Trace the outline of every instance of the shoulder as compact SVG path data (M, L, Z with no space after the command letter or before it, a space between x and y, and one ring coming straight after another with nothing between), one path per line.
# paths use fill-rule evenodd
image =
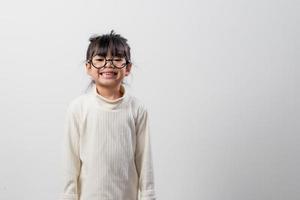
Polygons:
M75 115L79 115L83 112L82 111L88 100L88 94L84 93L85 94L82 94L78 96L77 96L68 102L67 108L67 112L70 113L74 114Z
M142 99L133 95L130 96L130 101L129 101L131 109L132 109L135 120L139 121L140 120L146 116L148 116L148 107Z
M130 95L130 106L132 107L139 112L147 111L148 108L147 107L144 101L140 98L133 95Z

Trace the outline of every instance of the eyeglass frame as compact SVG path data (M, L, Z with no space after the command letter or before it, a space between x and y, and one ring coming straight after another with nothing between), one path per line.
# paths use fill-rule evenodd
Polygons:
M113 57L110 59L106 59L106 57L104 57L105 61L105 64L101 67L97 67L93 64L92 59L88 60L87 62L91 64L91 65L97 69L100 69L106 66L108 61L110 61L112 66L115 68L120 69L124 68L125 67L129 64L131 63L125 58L125 60L126 62L122 64L122 67L118 67L114 65L113 61L114 57Z

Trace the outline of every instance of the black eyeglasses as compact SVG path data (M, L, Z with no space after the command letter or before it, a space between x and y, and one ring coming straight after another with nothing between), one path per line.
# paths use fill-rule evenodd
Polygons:
M125 58L118 57L114 57L111 59L106 59L105 57L99 56L97 56L95 57L90 60L89 59L89 63L91 63L95 68L99 69L106 66L108 61L110 61L112 65L113 66L119 69L123 68L123 67L127 66L128 63Z

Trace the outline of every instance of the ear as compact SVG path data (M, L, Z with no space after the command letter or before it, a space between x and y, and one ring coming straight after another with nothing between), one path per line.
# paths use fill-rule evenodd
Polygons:
M90 75L91 70L91 66L92 67L90 63L86 62L85 65L85 70L88 75Z
M130 73L131 72L132 64L131 63L129 64L125 67L126 72L125 70L125 76L128 76Z

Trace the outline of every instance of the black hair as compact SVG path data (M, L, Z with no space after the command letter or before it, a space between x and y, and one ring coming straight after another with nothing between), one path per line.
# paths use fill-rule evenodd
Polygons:
M109 34L97 35L92 35L89 39L89 45L87 49L86 56L86 60L85 62L87 63L91 61L93 57L97 55L106 57L111 52L111 56L124 57L126 61L126 65L131 64L131 60L130 47L127 42L127 39L120 35L115 33L113 29ZM90 86L95 83L95 82L96 81L92 80L89 85Z

